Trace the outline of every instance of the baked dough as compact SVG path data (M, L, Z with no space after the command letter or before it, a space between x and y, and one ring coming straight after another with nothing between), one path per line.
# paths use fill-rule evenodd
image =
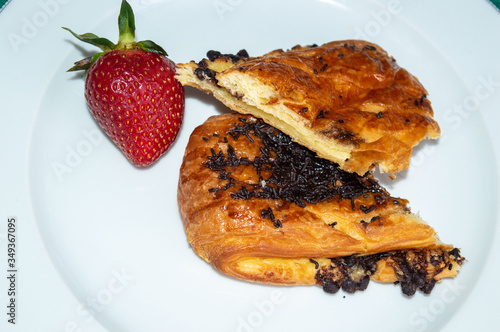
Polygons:
M234 111L254 115L291 136L297 142L316 152L321 157L336 162L344 170L362 175L378 164L380 170L391 175L408 168L413 147L426 138L439 138L440 129L433 117L433 111L425 89L419 81L407 71L399 66L380 46L360 40L333 41L320 46L297 46L288 51L276 50L259 57L251 58L244 50L235 55L211 51L207 53L208 59L178 65L177 76L181 84L195 87L213 95Z
M426 293L430 292L436 281L456 275L463 261L458 249L440 242L434 229L410 211L407 200L393 197L368 172L364 177L343 171L333 162L317 157L315 153L292 141L288 135L252 116L231 113L212 117L194 130L187 145L181 168L178 189L178 204L188 241L199 256L227 275L250 281L279 285L319 284L328 292L336 292L341 288L348 292L365 289L369 280L401 283L404 294L411 295L418 289Z

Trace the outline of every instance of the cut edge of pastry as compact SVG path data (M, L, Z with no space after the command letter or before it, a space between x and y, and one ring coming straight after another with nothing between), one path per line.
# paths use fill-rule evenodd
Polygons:
M243 81L236 71L224 75L223 77L217 76L219 84L227 90L231 98L242 101L242 107L241 112L253 115L262 118L268 123L286 133L293 138L293 140L302 145L308 147L313 147L318 156L335 162L342 167L351 156L353 149L352 145L339 144L332 140L327 141L315 131L309 128L305 120L295 113L290 111L287 107L278 102L272 102L278 97L274 89L255 78L247 75ZM384 168L383 163L379 165ZM361 172L361 176L366 172Z
M202 244L197 241L189 241L195 253L221 273L244 281L279 286L312 285L320 286L327 293L337 293L340 289L349 294L365 290L371 282L400 284L403 295L412 296L418 291L429 295L436 284L447 278L455 277L466 260L461 256L460 249L442 242L433 228L418 216L410 212L395 212L406 216L404 218L417 223L433 232L432 236L408 241L400 245L394 244L390 247L379 251L373 249L365 248L366 253L352 253L348 250L348 254L314 255L299 257L285 255L259 247L247 247L244 252L234 250L226 244ZM235 236L231 239L237 243L247 235ZM345 233L351 237L355 234Z
M427 294L430 293L435 283L447 278L452 278L456 276L464 260L461 256L459 250L452 247L443 245L420 249L394 251L364 256L352 256L332 258L319 257L303 258L255 257L246 257L237 259L224 267L226 273L243 280L261 283L280 285L320 285L327 293L335 293L341 289L349 293L366 289L370 280L381 283L400 283L404 294L410 296L418 289ZM412 284L412 278L414 282L417 275L422 279L420 285Z
M181 84L191 86L213 95L217 99L231 109L240 113L248 114L261 118L266 122L288 134L294 141L311 149L320 157L330 160L338 164L341 169L363 175L377 167L381 173L387 173L393 180L397 173L409 167L412 150L422 139L438 139L440 135L440 127L432 117L432 108L429 116L422 116L422 123L426 123L425 134L415 141L410 143L396 140L392 137L379 136L379 133L373 133L361 139L368 139L359 146L357 142L346 144L342 139L328 138L319 131L315 130L307 120L284 104L275 88L268 82L264 82L258 77L246 74L239 66L256 59L283 53L283 50L276 50L256 58L218 53L218 56L212 58L207 54L210 59L203 59L197 63L193 61L177 65L176 75ZM377 114L377 104L368 103L361 106L362 111ZM309 51L317 46L296 46L290 51ZM359 44L358 46L367 45L374 49L380 46L363 41L345 41ZM419 85L417 78L408 73L416 81ZM357 133L347 132L347 136ZM293 107L300 107L294 103Z
M466 260L461 256L460 249L437 241L428 246L411 249L394 250L368 254L356 254L334 257L282 257L267 255L259 256L245 255L240 253L228 254L223 246L219 249L224 257L213 258L211 253L205 252L202 246L191 243L194 250L201 258L210 264L221 273L244 281L279 286L314 285L321 286L326 293L336 293L341 289L348 294L366 290L370 281L399 284L404 295L413 296L418 290L429 295L436 284L447 278L455 277Z
M280 110L280 118L274 115L275 109L267 108L259 108L252 102L253 98L261 98L250 93L246 93L242 98L238 97L236 86L228 89L213 83L210 78L206 79L198 79L193 73L198 67L197 63L192 62L178 65L177 71L177 77L182 85L190 86L211 94L229 108L239 113L252 115L262 119L267 123L287 133L298 143L305 146L315 146L315 151L319 157L331 160L343 166L345 161L350 158L352 150L350 146L332 143L328 144L316 133L305 125L303 120L284 109ZM217 72L223 68L215 62L210 62L209 67Z
M393 214L402 214L404 219L402 223L415 222L434 233L426 238L419 237L413 240L406 240L401 244L394 243L389 247L383 247L379 249L364 247L364 252L351 253L349 249L344 255L334 251L327 255L314 255L300 257L280 255L264 250L255 248L248 253L233 252L229 249L223 259L224 264L217 264L216 268L228 274L238 278L255 282L283 285L299 285L320 284L321 273L328 269L336 259L342 265L350 265L344 260L370 260L376 263L376 269L368 272L369 279L382 283L399 281L403 276L395 266L394 255L417 254L433 255L444 264L436 269L437 264L428 270L428 279L435 279L440 282L443 278L454 277L465 259L460 256L460 250L451 245L442 242L433 228L429 226L426 222L411 212L396 212ZM206 261L211 262L210 257L212 253L202 252L202 246L193 245L198 255ZM357 269L349 269L348 277L359 283L361 270ZM423 259L410 258L408 263L424 265ZM356 238L352 232L345 232L349 236ZM363 271L365 277L367 271Z

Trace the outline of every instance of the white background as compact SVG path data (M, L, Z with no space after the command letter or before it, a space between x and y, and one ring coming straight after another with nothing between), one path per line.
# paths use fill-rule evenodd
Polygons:
M431 197L454 197L458 191L476 201L484 194L491 220L482 220L483 211L471 211L477 217L457 226L432 222L445 241L467 243L467 237L482 233L478 228L487 227L488 237L474 239L486 264L467 263L460 275L469 276L465 290L448 282L431 300L419 295L411 299L402 299L393 287L371 284L367 293L344 299L342 293L326 298L319 288L300 288L284 289L245 284L219 275L194 256L183 238L175 206L175 180L162 175L178 166L191 129L205 117L192 111L202 107L210 108L209 113L216 113L220 107L208 98L189 89L185 123L178 142L154 169L138 176L105 138L95 144L93 152L78 168L73 179L65 178L65 186L74 181L65 206L57 206L55 199L39 196L52 194L61 199L50 165L37 162L48 160L64 160L67 146L77 149L84 131L94 129L83 104L83 83L73 76L69 79L61 72L92 47L70 42L72 37L60 27L67 26L78 32L91 31L115 40L119 1L25 1L15 0L0 15L0 99L0 133L2 147L0 187L0 287L0 331L105 331L101 324L113 331L156 330L161 331L178 330L207 323L207 330L245 330L268 331L292 324L288 329L300 331L331 319L331 331L337 325L349 330L365 324L359 317L359 309L382 312L393 304L383 300L396 298L402 311L407 306L410 314L395 320L404 324L398 330L430 331L439 328L445 331L494 331L500 292L496 286L499 260L494 254L500 251L498 236L498 174L499 142L500 66L498 62L500 47L500 14L486 1L401 1L370 1L354 4L344 1L290 1L256 2L231 0L211 1L130 1L136 13L137 35L145 39L153 39L163 45L174 61L182 62L200 58L211 48L231 53L246 47L256 53L300 43L327 42L330 34L318 28L333 26L332 39L366 36L378 42L421 79L430 90L430 98L448 138L459 137L464 145L462 161L470 162L469 173L454 174L453 163L439 169L440 156L447 155L438 144L438 153L426 153L426 149L417 150L415 158L425 164L410 171L406 179L390 187L391 191L410 199L413 206L433 219L433 209L415 187L420 179L428 185L437 180ZM171 200L156 211L164 212L165 216L149 215L148 229L132 226L117 228L118 220L92 230L96 237L88 238L88 228L97 226L88 216L93 209L116 216L83 194L94 186L102 193L109 191L100 175L95 178L92 172L99 169L108 174L115 185L121 175L130 176L134 189L130 196L121 192L128 187L116 187L116 195L149 204L151 192ZM7 282L3 276L6 269L6 220L13 215L17 218L18 270L17 325L7 324ZM488 169L491 184L485 192L471 192L459 185L452 188L440 186L438 178L454 176L457 183L481 176L483 169ZM341 13L352 15L347 26L316 19L314 13L301 9L309 7L332 12L332 18ZM310 298L312 309L317 302L353 313L339 318L325 305L313 311L295 312L299 302ZM169 266L169 260L147 260L153 250L158 257L188 257L186 265ZM182 274L187 270L209 284L186 288ZM433 47L425 50L402 37L407 29ZM203 312L184 310L190 306L182 300L198 298L189 294L193 289L201 292L199 298L203 305L193 303L193 308L204 308ZM111 294L110 302L96 307L95 317L82 309L94 299L101 304ZM390 324L391 315L385 312L372 322L373 329ZM447 99L439 93L449 91L456 84L466 92ZM436 55L436 61L446 61L447 67L430 71L424 69L436 67L429 54ZM172 290L172 298L158 299L162 285ZM228 301L228 312L209 312L213 308L225 307L217 301ZM454 105L463 105L464 113L448 113ZM270 301L274 306L270 313L258 308ZM75 213L73 197L81 200L81 210ZM124 250L108 251L116 242L124 245ZM437 75L452 73L450 79L460 78L460 84ZM444 293L445 287L456 291L458 300L451 300L453 292ZM256 17L252 24L242 19L247 14ZM492 146L469 146L470 140ZM131 262L145 260L143 270ZM170 198L159 179L169 184ZM69 216L74 217L70 225L60 222ZM469 129L485 128L485 132L465 132ZM125 221L130 210L117 215ZM71 105L65 114L57 107ZM429 169L436 171L426 177L422 172ZM164 241L170 241L178 246L169 248ZM177 234L170 239L161 238L165 234ZM448 139L440 146L454 146ZM51 119L48 108L53 106L55 110ZM465 109L476 101L473 111ZM468 205L454 207L466 211ZM201 291L208 288L211 298ZM478 158L484 150L490 155Z

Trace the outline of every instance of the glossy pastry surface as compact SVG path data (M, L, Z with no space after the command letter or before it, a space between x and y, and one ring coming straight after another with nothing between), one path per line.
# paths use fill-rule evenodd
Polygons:
M376 165L381 171L393 174L408 168L413 147L423 139L440 137L440 129L433 117L433 111L425 89L415 76L397 65L396 61L378 45L358 40L346 40L327 43L319 46L297 46L288 51L276 50L259 57L250 57L244 52L232 55L209 52L209 59L179 65L177 72L180 83L190 85L212 94L233 110L256 116L291 136L293 140L316 152L319 156L338 163L342 169L362 175Z
M335 163L318 157L310 150L292 141L288 135L252 116L231 113L212 117L195 129L190 138L180 171L178 194L179 208L189 242L197 254L221 272L245 280L274 284L321 284L328 292L340 288L352 291L365 288L369 279L386 282L417 280L407 275L418 273L416 266L425 267L420 277L427 281L417 287L411 283L404 287L410 296L417 288L430 291L436 281L456 274L462 261L458 251L451 246L442 244L433 229L409 210L407 200L393 197L375 181L370 172L363 177L339 169Z

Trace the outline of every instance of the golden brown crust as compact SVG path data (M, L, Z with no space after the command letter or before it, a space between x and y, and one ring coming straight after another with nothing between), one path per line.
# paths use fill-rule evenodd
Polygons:
M441 129L433 118L433 112L426 91L417 79L400 66L378 45L358 40L334 41L315 47L296 47L287 51L277 50L255 58L221 56L211 60L205 59L199 63L179 64L178 77L182 84L193 86L213 94L233 110L263 118L267 122L288 134L296 141L314 151L320 156L338 163L343 170L363 174L377 164L382 171L392 174L408 168L413 147L425 138L438 138Z
M288 188L284 185L272 184L278 173L279 160L287 158L287 151L281 151L280 156L270 147L274 141L264 143L256 131L268 133L283 145L275 148L281 150L290 145L283 136L276 136L278 132L253 117L233 113L211 117L202 125L195 129L190 138L181 168L178 189L178 203L188 240L197 254L223 273L246 280L277 284L310 284L319 283L315 266L309 259L319 260L356 255L368 255L414 249L431 248L445 252L454 248L440 243L434 230L417 216L410 212L406 200L392 197L368 174L364 177L340 171L339 177L333 183L335 193L324 200L312 203L306 202L307 197L301 197L265 198L268 193L264 189L274 189L284 193ZM304 173L308 165L314 164L321 177L332 163L310 157L305 148L296 145L295 154L305 153L306 163L297 166L297 176L304 176L303 182L312 181ZM398 278L394 269L381 268L374 280L393 281ZM284 161L294 163L293 158ZM458 269L453 268L453 276ZM356 180L360 183L351 186Z

